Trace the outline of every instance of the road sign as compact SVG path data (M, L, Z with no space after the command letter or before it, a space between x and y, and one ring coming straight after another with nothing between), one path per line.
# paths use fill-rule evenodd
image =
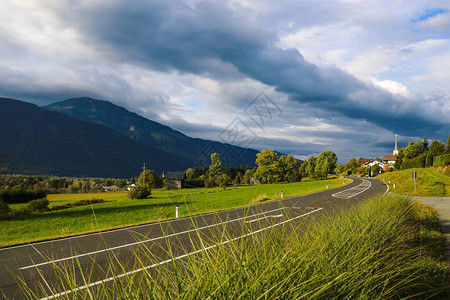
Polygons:
M417 173L418 172L414 171L412 173L412 179L415 180L417 179Z

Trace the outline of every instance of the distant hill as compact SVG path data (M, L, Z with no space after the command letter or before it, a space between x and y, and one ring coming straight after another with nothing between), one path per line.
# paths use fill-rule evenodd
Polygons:
M130 138L139 143L156 148L170 153L187 157L195 163L190 167L210 165L210 154L214 152L220 152L223 164L238 165L247 165L254 166L256 157L258 151L251 149L247 149L218 142L207 140L188 137L182 133L162 124L148 119L129 111L122 107L112 104L111 102L84 97L71 99L45 106L44 108L48 110L60 112L82 120L106 126Z
M34 174L47 174L63 176L128 178L139 174L143 161L152 169L158 172L165 170L184 170L196 163L189 158L166 152L151 146L140 143L108 127L83 121L58 112L50 111L32 104L13 99L0 98L0 154L5 160L4 165L9 173Z

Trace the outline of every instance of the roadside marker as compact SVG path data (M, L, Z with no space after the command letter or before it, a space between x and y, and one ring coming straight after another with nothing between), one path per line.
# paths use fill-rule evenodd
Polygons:
M179 216L178 204L176 207L176 218L180 217Z

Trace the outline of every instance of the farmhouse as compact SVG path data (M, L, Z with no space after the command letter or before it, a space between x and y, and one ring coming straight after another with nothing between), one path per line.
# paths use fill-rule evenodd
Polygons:
M261 181L253 177L250 177L249 181L250 183L250 185L256 185L261 184Z
M167 172L167 175L163 176L164 178L168 179L168 184L167 189L178 189L185 188L186 186L185 178L186 180L185 173L183 172Z

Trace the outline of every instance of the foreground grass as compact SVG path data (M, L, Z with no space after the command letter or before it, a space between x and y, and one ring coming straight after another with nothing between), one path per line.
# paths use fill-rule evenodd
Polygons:
M212 243L213 247L194 255L178 260L174 259L172 263L158 266L154 269L147 268L148 264L157 262L149 250L142 248L136 252L135 268L144 268L145 270L123 277L118 275L124 272L120 263L111 257L108 273L116 278L109 283L96 286L94 290L75 285L70 269L54 267L59 279L57 291L73 290L64 297L82 299L108 299L112 297L124 299L398 299L402 298L425 299L450 299L450 268L444 257L443 245L444 240L436 214L433 210L402 196L389 195L372 199L349 212L343 210L306 228L307 224L279 226L245 238L235 239L226 230ZM24 285L23 290L31 300L35 295ZM88 276L83 279L86 286L95 280ZM169 242L167 253L173 253ZM223 246L224 239L230 241ZM47 290L44 283L41 290ZM209 246L205 240L204 247Z
M179 204L180 217L201 213L226 209L253 204L260 200L275 200L280 198L281 190L286 197L306 194L324 190L327 185L330 189L351 182L347 179L335 178L330 180L251 186L231 187L224 190L220 188L209 189L157 190L152 191L152 199L134 200L128 198L128 192L117 192L93 194L65 194L49 195L50 206L76 202L80 200L98 198L110 201L89 206L81 206L62 210L31 214L9 219L0 220L0 246L10 245L97 231L150 222L163 220L175 217L175 207ZM21 205L10 205L14 209L18 209Z
M412 195L417 196L450 196L450 177L430 168L418 168L414 169L403 170L392 172L387 172L376 177L389 184L390 191L395 193ZM416 183L416 192L414 192L414 183L412 179L412 171L416 171L418 176ZM395 182L395 189L392 187Z

